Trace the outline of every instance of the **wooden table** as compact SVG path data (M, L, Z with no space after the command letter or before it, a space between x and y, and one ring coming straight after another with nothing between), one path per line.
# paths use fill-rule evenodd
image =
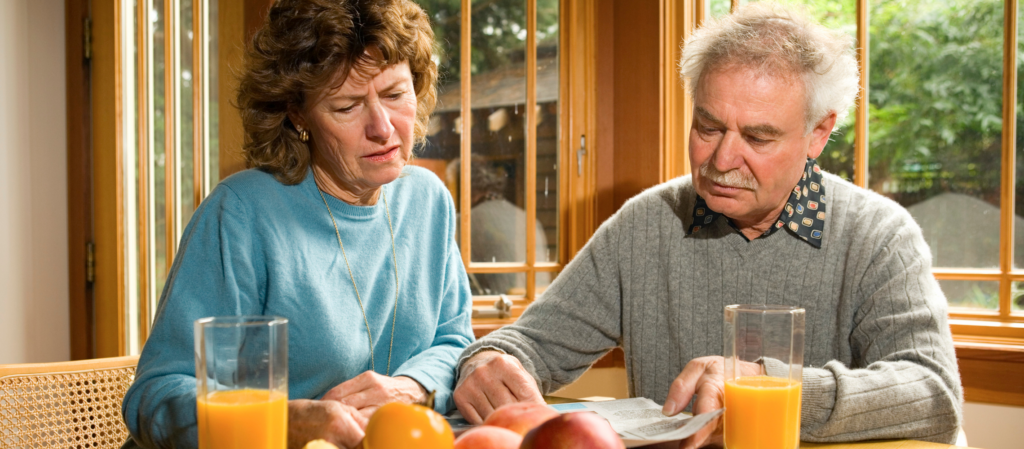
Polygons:
M821 444L801 442L800 449L972 449L960 446L912 440L877 440L871 441L848 443ZM586 402L586 400L566 398L554 396L545 396L545 401L549 404L569 403L578 402ZM646 449L678 449L678 443L670 442L643 446Z
M910 440L889 440L885 441L871 441L850 443L820 444L801 442L800 449L906 449L971 449L952 445ZM662 443L641 447L644 449L678 449L678 443Z

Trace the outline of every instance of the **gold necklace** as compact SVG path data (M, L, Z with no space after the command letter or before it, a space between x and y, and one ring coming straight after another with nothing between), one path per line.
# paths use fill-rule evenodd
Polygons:
M332 212L322 190L317 186L320 195L327 209L336 233L337 239L343 255L357 298L358 303L363 316L366 327L368 337L371 360L371 370L375 372L374 350L372 336L366 313L360 296L358 288L343 245L339 230ZM387 217L393 252L393 261L395 273L395 283L396 287L395 296L395 308L393 316L392 328L386 375L390 376L390 367L394 338L394 333L398 308L398 292L399 286L398 281L397 258L397 253L395 247L394 235L388 206L386 198L386 192L381 187L381 196L383 200Z

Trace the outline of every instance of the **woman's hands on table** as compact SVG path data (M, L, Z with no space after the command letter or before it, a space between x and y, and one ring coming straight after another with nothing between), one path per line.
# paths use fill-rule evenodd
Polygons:
M405 376L389 377L368 371L329 390L321 400L290 400L288 420L288 448L293 449L300 449L311 440L322 439L342 448L357 448L361 444L370 416L382 405L392 402L414 403L423 401L428 394L417 381Z
M471 357L460 367L460 376L453 395L456 406L467 421L474 424L480 424L496 409L503 405L521 402L533 402L544 404L544 400L533 378L525 369L516 357L493 350L482 350Z
M424 401L427 397L427 391L417 381L405 376L390 377L378 374L372 371L367 371L329 390L321 399L335 401L355 409L368 420L379 407L390 402L417 403Z
M288 401L288 449L302 449L310 440L323 439L337 446L350 449L358 447L364 436L364 430L369 420L352 407L334 401L312 400L301 399Z
M673 416L682 411L696 394L692 410L694 416L724 407L724 381L725 373L724 358L720 356L710 356L693 359L689 362L678 377L672 383L662 411L665 416ZM723 418L719 417L690 437L680 442L679 449L693 449L709 445L723 446ZM748 362L740 362L740 376L753 376L765 374L763 365Z

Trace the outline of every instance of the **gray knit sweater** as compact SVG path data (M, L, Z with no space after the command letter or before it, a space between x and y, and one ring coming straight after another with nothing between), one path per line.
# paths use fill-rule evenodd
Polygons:
M671 383L691 358L723 354L723 307L735 303L796 305L806 309L806 341L800 438L810 442L835 442L887 438L913 439L953 443L961 421L962 393L943 294L930 271L931 257L919 227L900 205L825 173L828 206L822 248L815 248L786 231L748 242L722 218L700 232L687 236L695 195L689 175L650 189L632 199L604 224L537 302L514 324L491 333L466 349L464 357L484 347L498 348L519 358L546 394L576 380L596 360L616 345L624 349L630 394L664 402Z

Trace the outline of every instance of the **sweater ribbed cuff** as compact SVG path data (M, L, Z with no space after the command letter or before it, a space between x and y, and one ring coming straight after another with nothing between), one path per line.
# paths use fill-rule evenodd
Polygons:
M835 405L835 401L837 385L833 372L827 369L803 367L803 374L801 420L801 428L806 429L819 427L829 419Z

